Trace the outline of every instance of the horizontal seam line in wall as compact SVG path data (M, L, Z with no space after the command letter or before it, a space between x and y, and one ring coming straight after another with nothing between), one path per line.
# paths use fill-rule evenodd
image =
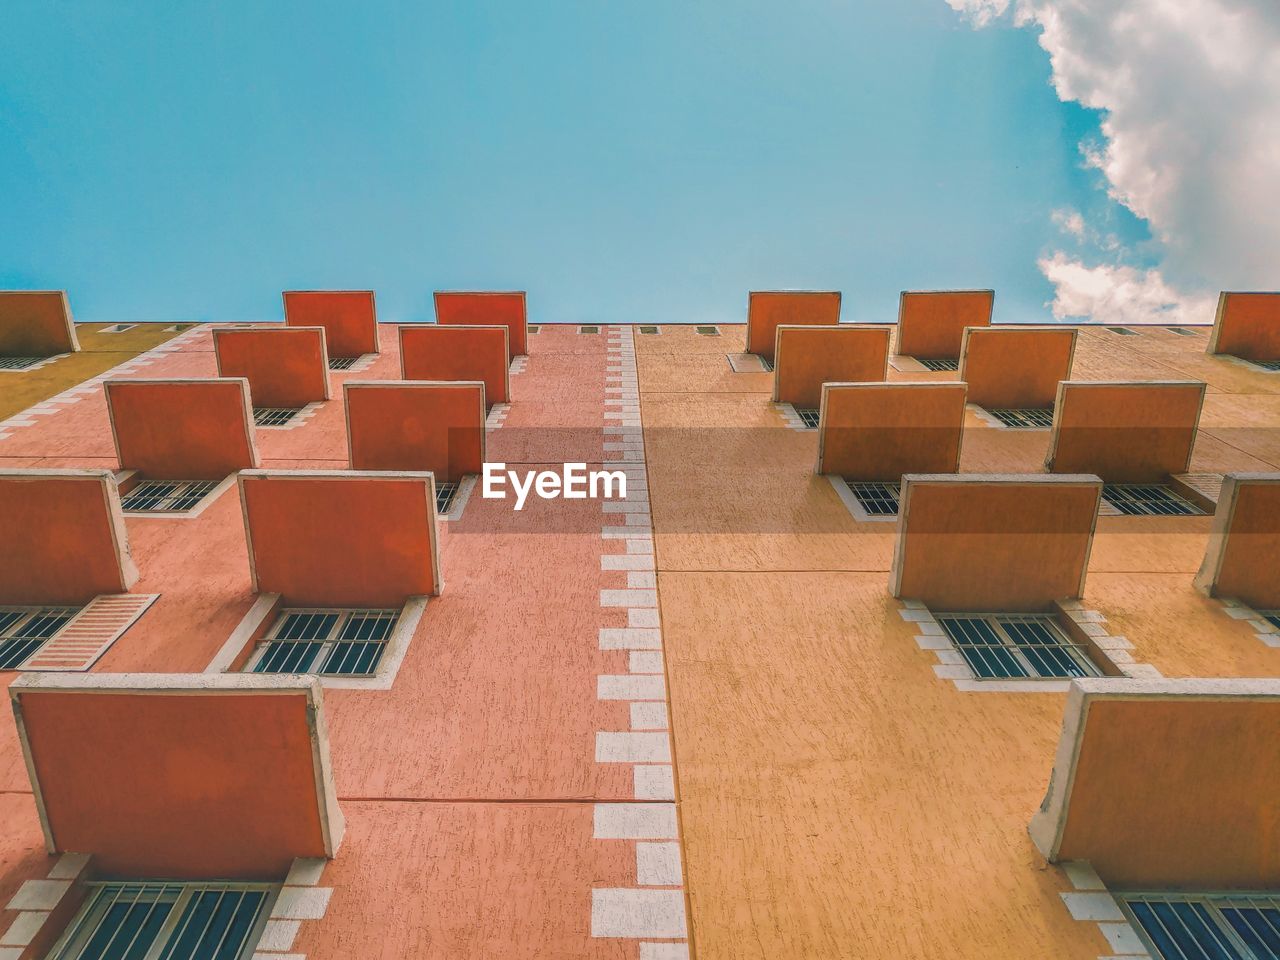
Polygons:
M441 798L338 796L338 802L420 803L459 804L565 805L570 804L578 805L617 804L644 804L669 805L676 802L672 800L639 799L619 798L557 798Z

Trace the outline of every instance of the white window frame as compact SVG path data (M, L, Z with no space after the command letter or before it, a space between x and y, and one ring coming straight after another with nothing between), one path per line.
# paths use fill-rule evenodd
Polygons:
M1227 946L1236 952L1241 960L1255 960L1259 956L1251 950L1226 919L1217 915L1223 906L1254 908L1280 909L1280 891L1169 892L1165 891L1112 891L1112 896L1152 958L1167 960L1183 960L1179 957L1168 957L1159 951L1130 905L1130 899L1151 902L1186 903L1201 905L1209 908L1218 946ZM1271 960L1268 956L1260 960Z
M226 881L191 882L163 880L88 881L89 893L47 956L47 960L79 960L98 927L85 925L107 889L137 887L139 895L154 887L159 892L152 902L159 902L159 896L170 891L176 892L173 904L153 943L141 960L158 960L173 943L177 925L192 898L199 893L222 890L239 893L262 891L265 895L252 925L246 934L236 960L247 960L253 955L260 940L280 889L278 884Z
M932 617L939 625L961 664L967 667L976 683L1024 682L1041 683L1059 683L1077 678L1073 676L1042 675L1020 645L1015 642L1006 625L1000 620L1036 622L1047 625L1057 642L1046 649L1065 650L1068 656L1079 665L1083 661L1084 677L1104 677L1103 670L1085 644L1074 641L1063 627L1055 613L975 612L931 611ZM974 668L964 651L970 645L958 643L943 623L944 620L970 620L984 622L1001 640L1000 649L1007 652L1027 673L1020 676L982 676Z
M124 506L124 501L140 486L146 483L174 483L203 482L207 481L176 481L159 478L141 477L120 494L122 514L127 518L148 519L192 519L199 516L224 492L236 482L236 475L232 474L217 483L202 496L192 507L186 510L131 510ZM133 478L137 471L127 471L117 477L117 487Z
M18 671L24 669L24 665L40 652L45 646L56 638L74 620L84 607L51 604L41 605L7 605L0 605L0 615L18 612L20 616L11 623L0 629L0 645L18 638L13 635L24 625L41 616L68 614L68 619L52 633L46 637L24 657L21 662L0 669Z

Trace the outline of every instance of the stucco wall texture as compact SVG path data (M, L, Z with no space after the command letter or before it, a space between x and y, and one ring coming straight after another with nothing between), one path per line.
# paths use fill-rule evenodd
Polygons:
M733 372L727 356L745 351L746 326L721 326L715 337L667 324L658 335L620 334L635 350L671 727L690 955L705 960L878 957L912 960L1050 957L1086 960L1115 953L1094 924L1075 921L1060 895L1074 888L1064 869L1046 862L1027 837L1027 824L1044 796L1062 723L1064 694L967 692L938 677L889 588L896 525L855 520L826 478L814 475L818 431L792 429L772 402L773 374ZM334 892L322 919L302 923L290 948L259 957L676 960L684 944L642 952L638 939L593 936L592 889L637 886L635 843L594 839L593 809L636 800L629 765L596 762L596 733L632 729L628 702L597 697L598 676L627 672L625 651L601 649L599 629L628 627L626 611L602 608L602 593L635 586L624 565L602 570L601 555L629 551L623 540L601 540L608 513L595 501L483 500L475 490L461 522L440 527L441 595L429 602L391 688L324 691L333 769L347 836L319 881ZM1100 517L1082 602L1166 677L1280 677L1280 653L1192 586L1211 528L1211 517ZM92 668L102 672L204 672L254 603L240 504L234 484L196 518L125 518L141 592L160 597ZM1207 389L1191 472L1280 471L1280 378L1204 352L1209 330L1140 329L1135 337L1084 327L1077 342L1072 380L1204 380ZM511 405L502 426L487 435L487 459L521 469L607 461L608 334L543 325L511 376ZM331 398L298 428L254 431L262 468L346 469L343 381L400 379L398 331L382 324L379 355L358 373L331 372ZM118 467L101 389L0 437L0 467ZM26 880L48 876L50 865L12 716L0 717L0 909ZM0 417L16 413L171 337L158 324L100 338L81 325L83 352L32 374L0 374ZM966 473L1043 473L1049 430L1002 430L968 409L959 469ZM121 377L215 377L210 330L199 328L179 349ZM958 374L889 368L889 381L955 381Z

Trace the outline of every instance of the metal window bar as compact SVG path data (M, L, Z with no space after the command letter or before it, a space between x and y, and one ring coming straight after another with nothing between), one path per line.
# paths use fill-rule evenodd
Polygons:
M252 952L261 933L276 887L267 884L231 883L182 883L138 881L93 883L89 897L49 955L49 960L245 960Z
M253 412L255 425L262 427L269 427L282 426L288 423L299 413L301 408L265 408L254 408Z
M1280 893L1256 893L1190 894L1127 894L1120 897L1122 907L1155 956L1167 960L1280 960Z
M445 482L436 484L436 503L437 513L444 514L448 512L458 488L458 484L450 482Z
M1255 365L1260 367L1265 370L1272 372L1280 372L1280 359L1275 360L1263 361L1256 361Z
M347 370L354 366L362 357L330 357L328 360L328 368L331 370Z
M1101 673L1082 647L1074 643L1064 634L1051 614L941 614L934 616L978 679L1008 679L1017 678L1050 679L1097 676Z
M311 673L334 676L372 676L376 671L400 614L399 610L287 610L278 621L248 666L248 673Z
M1203 515L1204 511L1193 503L1176 494L1165 485L1159 484L1104 484L1102 498L1122 514L1146 516L1176 516Z
M869 516L897 516L899 509L899 485L885 482L875 482L857 481L846 479L845 482L859 503Z
M719 336L720 332L717 326L711 325L700 325L695 328L696 334L707 336Z
M988 412L1005 426L1012 428L1047 428L1052 427L1053 419L1053 408L1023 408L1021 409L990 409Z
M125 512L188 512L196 506L218 486L218 481L175 481L143 480L122 497L121 505Z
M919 361L928 371L958 371L958 359L923 359Z
M802 422L805 429L818 429L820 418L820 411L816 409L797 409L796 412Z
M36 357L0 357L0 370L23 370L28 369L48 358Z
M0 670L17 669L72 619L78 611L77 608L59 607L13 607L0 609Z

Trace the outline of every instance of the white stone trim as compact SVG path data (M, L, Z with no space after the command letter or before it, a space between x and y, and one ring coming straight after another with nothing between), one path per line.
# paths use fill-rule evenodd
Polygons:
M1225 614L1232 619L1244 621L1246 625L1253 629L1257 640L1266 646L1275 649L1280 649L1280 629L1267 620L1257 611L1240 601L1232 598L1217 598Z
M1113 954L1099 956L1099 960L1140 960L1151 957L1139 935L1127 918L1119 904L1089 863L1084 861L1072 861L1059 864L1074 890L1059 893L1074 921L1096 924L1099 932L1107 941Z
M627 498L602 505L600 572L606 577L598 595L602 614L597 643L616 671L597 676L597 698L628 703L629 729L596 732L595 762L631 765L634 801L595 803L593 836L598 842L633 842L636 867L636 887L594 887L591 892L591 936L656 941L639 943L640 960L688 960L687 923L666 680L643 431L633 329L613 325L602 329L606 336L606 363L602 445L606 463L620 464L627 475ZM618 610L626 610L627 626L617 627Z
M906 600L897 612L904 621L915 624L919 632L914 638L918 648L934 654L937 661L933 668L936 678L953 682L957 690L964 692L1003 693L1067 693L1071 680L1012 679L1006 680L978 679L931 612L918 600ZM1155 679L1163 676L1154 665L1135 662L1130 651L1135 648L1125 637L1108 635L1102 625L1107 620L1100 612L1087 609L1077 599L1057 602L1058 615L1071 620L1120 671L1123 678L1140 679Z
M251 960L304 960L305 955L292 950L303 923L313 923L321 920L326 916L334 889L318 885L328 860L320 858L299 858L294 860L277 896Z

